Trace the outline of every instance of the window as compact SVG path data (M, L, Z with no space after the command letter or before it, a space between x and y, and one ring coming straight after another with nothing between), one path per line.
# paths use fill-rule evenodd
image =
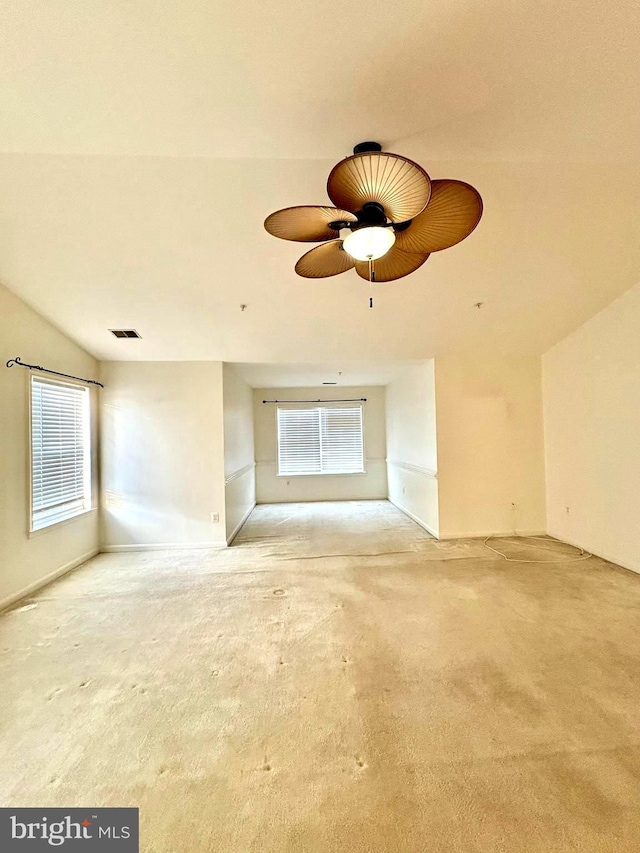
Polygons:
M362 414L362 405L347 407L329 407L277 408L278 449L278 475L318 475L364 473Z
M31 530L35 531L79 514L91 508L90 419L89 390L84 387L39 378L31 376Z

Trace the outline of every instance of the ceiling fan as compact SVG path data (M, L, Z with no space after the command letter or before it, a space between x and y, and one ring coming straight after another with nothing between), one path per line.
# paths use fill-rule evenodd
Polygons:
M298 259L295 269L300 276L314 278L333 276L353 268L364 280L381 282L392 281L417 270L428 258L431 253L451 247L465 238L473 231L482 216L483 206L479 193L469 184L455 180L431 180L425 170L416 163L400 155L383 152L380 143L364 142L355 146L354 153L337 164L330 173L327 184L327 193L335 206L299 206L282 209L267 217L264 226L269 233L282 239L303 242L322 242Z

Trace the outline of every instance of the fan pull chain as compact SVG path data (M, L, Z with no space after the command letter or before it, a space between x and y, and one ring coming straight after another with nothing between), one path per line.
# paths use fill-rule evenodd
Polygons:
M372 290L372 285L374 280L373 261L370 257L368 262L369 266L369 281ZM369 299L369 307L371 310L374 306L372 294Z

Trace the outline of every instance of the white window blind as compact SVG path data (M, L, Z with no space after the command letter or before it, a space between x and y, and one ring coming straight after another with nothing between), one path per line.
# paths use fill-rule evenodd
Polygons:
M364 473L362 414L362 405L357 406L286 408L277 408L278 443L278 475L307 475Z
M31 376L31 451L32 495L31 530L37 530L83 512L91 507L90 428L89 391L84 387L65 384Z

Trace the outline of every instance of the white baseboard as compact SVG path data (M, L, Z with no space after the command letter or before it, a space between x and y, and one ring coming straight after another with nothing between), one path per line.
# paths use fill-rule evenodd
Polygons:
M387 496L387 500L421 527L427 531L432 536L436 539L440 539L441 538L436 531L421 519L406 508L393 500Z
M267 506L271 506L291 504L322 503L357 503L371 501L384 501L389 499L385 493L378 496L371 496L355 498L328 498L318 499L314 498L310 499L300 498L288 500L280 499L276 500L260 499L256 500L256 505Z
M477 539L491 537L499 538L537 536L546 536L547 532L543 530L515 531L494 531L482 531L458 533L451 533L441 534L440 539L444 540L463 539Z
M620 559L600 551L597 552L588 547L584 544L580 544L576 542L552 533L550 531L549 535L561 542L568 544L576 548L583 549L594 556L633 572L640 573L640 562L634 565L626 561L621 561Z
M226 540L227 546L230 546L233 541L253 511L256 506L256 502L254 501L245 514L241 520Z
M33 582L26 587L0 601L0 612L10 607L17 602L75 569L94 557L99 553L99 549L94 549L71 561L43 577Z
M130 552L159 551L172 550L213 549L224 548L226 543L222 541L210 542L158 543L148 543L121 545L103 545L99 551L105 553Z

